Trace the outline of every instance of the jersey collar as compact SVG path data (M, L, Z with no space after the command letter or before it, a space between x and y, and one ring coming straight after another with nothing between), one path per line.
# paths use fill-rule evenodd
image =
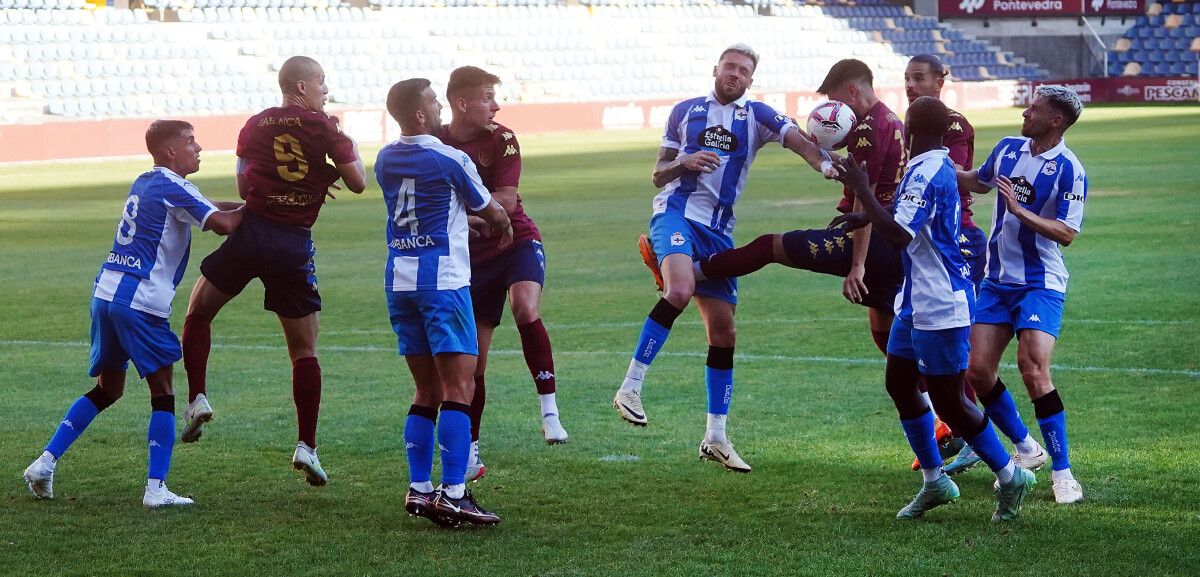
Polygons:
M1066 149L1065 138L1062 138L1054 147L1036 156L1045 159L1053 159L1060 155ZM1022 152L1031 154L1031 147L1032 139L1027 137L1021 148Z
M173 176L182 180L187 180L168 168L160 165L155 165L153 169L163 172L169 175L169 176Z
M730 103L731 104L741 108L745 108L749 99L747 95L743 94L743 96L736 100ZM715 92L711 92L706 98L706 102L710 102L720 104L715 95Z
M420 134L422 135L406 136L402 135L398 137L398 142L405 144L415 145L426 144L441 144L441 141L435 136L428 134Z
M927 151L909 159L908 166L914 166L925 160L941 157L948 157L949 153L948 148L943 147Z

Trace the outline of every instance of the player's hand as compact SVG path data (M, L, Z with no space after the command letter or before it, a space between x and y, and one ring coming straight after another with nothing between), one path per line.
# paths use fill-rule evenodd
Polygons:
M839 215L832 220L826 228L830 229L842 227L847 231L853 231L864 227L871 223L865 212L852 212Z
M868 292L867 288L863 280L865 273L865 268L861 265L852 265L850 270L843 284L843 294L846 299L853 303L861 303Z
M997 179L997 189L998 193L1004 201L1007 209L1011 213L1016 214L1022 211L1023 208L1015 196L1012 183L1006 176L999 176Z
M499 250L503 250L509 247L513 241L513 230L510 224L502 231L498 247Z
M858 163L852 154L848 154L845 158L834 159L833 165L838 174L834 178L845 185L857 194L860 191L870 191L870 187L869 178L866 172L866 162Z
M707 150L702 150L681 157L680 163L685 169L696 172L709 173L713 173L720 164L720 157L714 152Z
M336 195L331 190L344 190L337 182L331 184L325 194L332 199L337 199Z
M485 219L474 215L467 215L467 222L469 229L470 238L489 238L493 234L490 226Z

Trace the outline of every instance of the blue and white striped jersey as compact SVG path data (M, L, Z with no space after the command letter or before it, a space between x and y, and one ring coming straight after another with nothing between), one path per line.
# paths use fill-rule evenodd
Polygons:
M165 167L157 166L136 178L130 189L111 249L96 278L94 292L95 297L164 318L169 318L173 297L186 269L190 251L191 226L203 227L206 219L218 209L200 193L196 186Z
M905 273L904 283L896 299L895 314L919 330L939 330L969 326L973 323L974 286L969 276L969 269L961 253L958 242L961 209L955 167L945 147L920 154L909 160L906 171L898 186L894 209L894 220L912 235L913 239L901 254Z
M1013 183L1015 196L1021 205L1042 217L1061 221L1076 231L1081 230L1088 186L1088 180L1082 164L1064 142L1037 156L1031 154L1030 139L1023 137L1009 137L1001 140L978 170L978 181L994 187L998 176L1007 176ZM987 278L998 283L1046 288L1065 293L1069 276L1058 243L1027 228L1014 216L1008 212L1002 198L997 195L991 234L988 245Z
M681 155L704 150L714 151L721 159L720 166L712 173L700 173L688 171L667 185L653 200L653 214L679 210L687 218L726 235L731 235L736 221L733 210L745 184L748 171L758 150L768 142L775 141L782 143L787 130L795 125L790 118L778 113L768 105L743 97L724 106L711 94L677 103L670 114L661 147L677 149Z
M465 153L444 144L433 135L403 136L379 151L375 168L376 178L382 190L388 211L387 237L389 258L385 268L385 285L389 291L454 290L469 285L471 274L466 210L479 211L491 203L491 195L481 181L474 164Z

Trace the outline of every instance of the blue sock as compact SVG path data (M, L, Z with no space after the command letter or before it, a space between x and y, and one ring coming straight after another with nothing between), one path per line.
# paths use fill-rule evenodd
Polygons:
M148 473L148 479L157 479L165 482L169 470L173 448L175 441L175 416L173 412L156 410L151 413L148 429L149 460Z
M437 414L436 409L413 405L407 417L404 432L410 477L410 483L421 483L430 481L431 477L435 444L435 419Z
M652 363L670 334L670 328L664 326L652 319L648 318L645 322L638 340L637 346L634 352L633 359L647 365Z
M1038 423L1041 430L1046 449L1052 459L1052 470L1057 471L1070 468L1068 453L1068 446L1066 430L1065 411L1061 411L1046 418L1039 418Z
M1013 399L1002 383L998 381L993 389L984 397L980 399L984 407L984 412L988 419L1006 436L1015 444L1025 440L1029 433L1018 412Z
M917 457L922 469L935 469L942 466L943 461L940 456L935 435L934 416L932 411L928 411L918 417L908 420L901 420L901 424L910 446Z
M972 437L964 439L968 444L993 472L997 472L1006 466L1011 461L1011 456L1002 444L991 423L985 421L983 430Z
M720 415L728 414L733 386L733 369L718 369L706 366L705 370L708 405L708 413Z
M92 401L86 396L81 396L71 406L44 450L52 454L58 460L90 424L100 411Z
M438 443L441 450L442 470L442 484L447 485L456 485L464 483L469 458L471 438L470 431L470 405L446 401L442 403L440 417L437 427Z

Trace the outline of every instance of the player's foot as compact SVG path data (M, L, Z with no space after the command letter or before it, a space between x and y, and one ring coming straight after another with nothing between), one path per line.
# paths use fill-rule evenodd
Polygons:
M487 468L479 455L478 441L473 441L470 446L470 450L467 469L465 475L466 482L476 482L482 478L487 472Z
M438 490L433 503L435 512L448 522L458 524L467 523L478 525L490 526L499 524L501 520L499 516L486 510L476 502L469 490L465 490L462 498L454 499L449 497L444 488Z
M639 250L644 263L651 271L654 277L658 291L662 292L665 286L657 256L655 253L651 242L647 235L640 235L638 241Z
M543 416L542 429L546 442L550 445L563 444L567 443L569 435L562 426L559 418L557 414L550 414Z
M639 393L635 391L621 389L617 392L613 402L613 407L617 409L622 419L636 426L647 426L647 420Z
M954 476L964 472L974 467L980 463L981 459L968 444L964 446L955 457L952 462L943 467L944 472L948 475Z
M1048 455L1040 444L1034 441L1036 451L1031 454L1025 454L1015 450L1011 458L1013 462L1017 467L1026 469L1030 471L1035 471L1044 466L1048 459Z
M446 519L435 511L434 502L437 495L437 490L426 492L419 491L410 487L406 494L404 507L407 513L411 516L426 518L440 527L449 528L455 527L459 524Z
M202 433L202 426L213 419L213 411L205 395L201 393L189 404L185 412L185 426L180 436L180 440L185 443L189 443L197 441L200 437Z
M148 508L153 508L179 506L188 506L194 504L194 500L190 498L177 495L167 489L164 481L151 479L148 483L143 498L143 505Z
M699 447L699 455L700 459L713 461L721 464L731 471L747 473L751 471L751 468L738 454L730 442L720 443L704 440Z
M43 452L43 454L33 461L24 471L24 478L31 492L39 499L53 499L53 478L56 461L48 452Z
M304 472L308 483L314 486L323 486L328 482L328 478L319 461L315 450L302 441L298 443L292 458L292 465L294 469Z
M956 502L960 496L959 487L946 475L940 475L936 481L925 483L911 502L897 513L897 519L915 519L920 517L926 512L939 506Z
M1081 485L1073 478L1063 478L1061 479L1053 479L1052 485L1055 501L1060 504L1070 504L1077 503L1084 500L1084 497Z
M1036 478L1032 471L1017 466L1013 477L1008 483L1000 484L995 490L997 501L997 506L991 521L1006 521L1014 519L1018 516L1024 499L1036 484Z
M949 460L960 452L967 444L960 438L951 436L939 441L939 453L944 461Z

